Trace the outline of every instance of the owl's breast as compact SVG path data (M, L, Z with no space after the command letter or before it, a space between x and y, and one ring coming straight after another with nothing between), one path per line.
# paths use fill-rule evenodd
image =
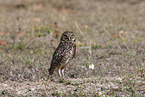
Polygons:
M74 52L74 48L72 43L68 43L66 49L64 51L62 57L63 55L62 64L67 65L72 58L73 58Z

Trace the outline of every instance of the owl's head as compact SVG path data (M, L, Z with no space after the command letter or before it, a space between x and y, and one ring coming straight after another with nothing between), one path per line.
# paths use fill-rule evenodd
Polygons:
M66 31L62 34L61 39L60 41L63 42L75 42L75 40L76 40L73 32L69 31Z

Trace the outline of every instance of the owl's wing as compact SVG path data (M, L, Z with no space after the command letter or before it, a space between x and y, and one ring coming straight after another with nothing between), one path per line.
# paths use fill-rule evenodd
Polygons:
M62 61L63 60L65 55L66 55L65 51L67 48L64 43L60 43L58 47L56 49L53 56L53 60L52 63L55 64L53 63L58 63Z

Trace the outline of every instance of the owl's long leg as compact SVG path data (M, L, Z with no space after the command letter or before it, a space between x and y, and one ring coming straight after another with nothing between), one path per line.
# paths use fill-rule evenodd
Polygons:
M60 67L58 71L60 78L62 78L61 69Z
M62 70L63 79L65 77L64 74L64 69L60 69Z

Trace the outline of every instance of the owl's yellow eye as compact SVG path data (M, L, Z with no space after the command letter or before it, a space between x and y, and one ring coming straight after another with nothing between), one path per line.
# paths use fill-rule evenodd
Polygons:
M75 42L75 38L74 35L71 35L69 39L71 41Z

